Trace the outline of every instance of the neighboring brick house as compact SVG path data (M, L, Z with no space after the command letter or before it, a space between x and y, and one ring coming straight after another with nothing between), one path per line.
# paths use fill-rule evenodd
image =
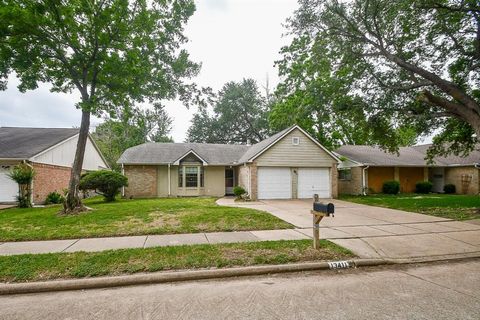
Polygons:
M32 203L43 203L50 192L56 191L61 193L68 185L78 139L78 129L66 128L31 128L9 127L0 127L0 202L14 202L18 193L18 185L7 176L14 165L24 162L32 166L36 173L32 188ZM91 137L88 138L86 147L83 166L83 170L96 170L109 167Z
M146 143L126 150L117 162L122 165L124 174L128 177L129 185L123 192L126 197L210 196L221 196L232 194L234 186L239 185L244 187L252 199L276 199L309 198L316 194L323 198L337 197L337 166L339 159L298 126L292 126L252 146L244 145L188 143Z
M408 147L401 147L398 154L388 153L376 147L356 145L345 145L334 151L343 161L339 166L339 193L349 194L378 193L382 191L383 182L390 180L400 181L400 191L405 193L414 192L416 183L420 181L430 181L433 185L433 192L442 192L445 184L454 184L458 194L480 194L480 150L474 150L467 157L451 156L434 158L434 162L430 164L425 160L427 151L430 145L423 145Z

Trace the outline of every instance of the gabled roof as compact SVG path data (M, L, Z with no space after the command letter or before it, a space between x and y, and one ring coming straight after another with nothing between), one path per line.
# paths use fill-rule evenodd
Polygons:
M445 166L472 165L475 163L480 163L480 151L478 150L473 151L469 156L464 158L456 156L442 157L438 157L434 158L434 164L428 164L425 159L427 150L431 145L424 145L409 147L399 147L399 154L386 152L378 147L361 145L343 145L334 152L360 164L372 166Z
M68 128L37 128L15 127L0 127L0 159L28 159L48 149L53 146L78 134L80 129Z
M245 163L252 161L294 129L298 129L321 148L338 161L338 157L326 149L299 127L294 125L275 134L270 137L251 146L242 145L191 143L147 143L127 149L116 163L125 164L173 164L190 153L191 151L200 159L209 165L235 165Z
M125 164L172 164L190 152L193 151L202 159L210 165L226 165L233 164L248 150L249 146L243 145L209 144L195 143L146 143L128 149L123 153L117 162Z

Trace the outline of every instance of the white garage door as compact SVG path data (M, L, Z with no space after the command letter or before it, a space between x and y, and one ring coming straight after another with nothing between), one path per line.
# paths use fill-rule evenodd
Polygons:
M8 177L8 173L10 172L11 168L10 166L4 166L0 165L0 202L9 202L16 201L16 197L18 192L18 185Z
M259 166L257 175L258 187L258 199L290 199L292 196L292 190L291 173L290 168L261 167L260 167Z
M330 185L330 176L328 168L299 168L298 173L298 198L313 198L313 194L318 194L320 198L331 198Z

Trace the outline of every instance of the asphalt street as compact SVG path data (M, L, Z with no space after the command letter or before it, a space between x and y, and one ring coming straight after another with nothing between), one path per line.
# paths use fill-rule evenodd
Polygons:
M465 261L334 271L327 271L232 279L125 287L119 288L4 296L0 297L0 319L152 319L432 319L480 319L480 259Z

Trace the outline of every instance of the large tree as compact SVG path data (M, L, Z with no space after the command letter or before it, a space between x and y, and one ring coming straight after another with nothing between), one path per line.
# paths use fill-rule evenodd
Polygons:
M187 134L187 141L192 142L221 143L245 143L248 141L252 143L258 142L266 138L269 134L267 116L268 118L268 98L262 96L255 81L251 79L245 79L241 82L230 82L226 83L213 100L211 108L205 107L199 108L198 112L194 114L191 125Z
M288 23L289 29L294 36L293 44L283 49L284 59L279 63L287 79L280 91L283 102L299 95L303 105L319 110L329 132L334 132L338 121L352 121L352 127L366 128L372 133L373 142L394 151L402 141L401 136L413 128L420 135L436 134L436 152L467 152L472 149L480 136L480 3L476 0L400 0L396 1L366 0L341 1L335 0L299 0L300 6ZM442 150L445 145L451 146L450 150Z
M147 142L173 142L173 139L169 136L172 120L161 105L155 105L153 109L142 110L137 108L133 110L125 110L118 119L114 119L108 118L102 123L96 127L93 137L106 159L110 167L118 172L120 169L117 161L122 153L129 148Z
M195 91L191 85L184 84L184 80L197 74L200 66L191 62L186 51L179 48L186 40L183 34L183 26L196 9L192 0L42 0L0 0L0 72L1 88L5 89L8 75L14 71L20 80L19 91L34 90L40 82L50 83L54 92L78 92L81 98L75 106L82 111L79 137L65 207L66 213L83 209L79 196L78 187L90 122L90 115L114 114L118 111L144 101L154 102L179 96L186 102Z

